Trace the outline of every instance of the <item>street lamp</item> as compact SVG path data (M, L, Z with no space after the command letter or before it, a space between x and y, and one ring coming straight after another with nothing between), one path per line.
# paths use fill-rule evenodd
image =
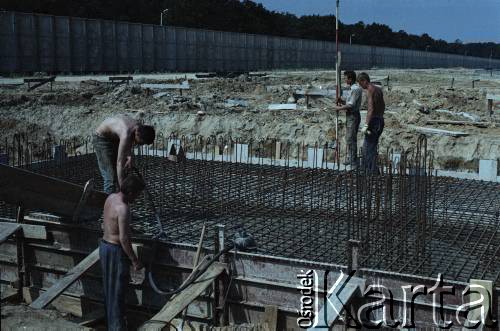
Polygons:
M161 12L160 19L160 25L163 26L163 15L166 15L167 14L169 9L167 9L169 8L165 9Z
M352 46L352 37L356 36L354 35L356 34L351 34L350 37L350 43Z

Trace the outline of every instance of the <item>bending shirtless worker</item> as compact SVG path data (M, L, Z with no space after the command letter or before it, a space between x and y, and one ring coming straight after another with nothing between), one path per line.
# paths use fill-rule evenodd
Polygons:
M125 116L119 116L108 118L101 123L96 130L93 136L93 141L92 141L97 158L99 169L104 181L104 191L109 194L116 192L118 188L122 185L124 178L124 168L132 166L132 149L134 144L141 145L153 143L155 138L155 131L153 127L144 125L129 117Z
M132 248L130 236L131 236L130 223L131 217L130 208L130 204L135 200L145 187L143 180L138 177L133 175L129 175L123 181L118 193L110 194L106 200L104 207L103 226L104 234L99 246L99 252L101 264L103 280L103 290L105 302L108 330L126 330L126 324L124 306L126 289L129 282L130 270L131 263L136 271L142 269L143 265L138 259Z
M365 170L373 173L377 173L377 148L379 140L384 128L384 118L385 104L382 89L370 82L370 77L365 73L358 74L358 83L367 93L367 107L368 109L365 123L361 131L364 133L363 153L362 166Z

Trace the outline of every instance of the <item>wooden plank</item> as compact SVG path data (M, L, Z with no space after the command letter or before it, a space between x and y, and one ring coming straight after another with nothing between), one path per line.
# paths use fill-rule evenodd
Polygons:
M328 300L326 302L321 309L318 315L318 322L316 326L306 329L309 330L323 330L331 328L338 319L343 310L345 305L349 304L352 299L358 296L361 296L365 285L365 280L357 277L352 277L347 283L345 282L347 275L343 273L343 281L338 282L336 288L332 290Z
M268 106L268 110L297 110L297 104L269 104Z
M266 306L265 309L265 316L264 320L267 324L269 329L269 331L277 331L278 310L278 306Z
M225 269L225 265L216 262L210 266L197 280L171 299L151 320L162 321L168 323L174 319L179 314L193 301L207 289ZM147 324L143 324L139 330L157 330L157 327Z
M45 226L37 225L26 224L22 224L22 231L23 237L28 239L47 240L48 238L46 228Z
M20 234L25 238L29 239L46 240L47 238L47 232L45 226L38 225L22 224L17 224L22 227L22 231ZM11 224L15 222L15 220L13 219L4 218L0 217L0 224Z
M0 245L4 242L12 235L20 229L22 229L20 225L16 223L9 223L4 222L0 223Z
M117 81L115 80L122 81L129 81L133 80L133 77L129 76L110 76L109 79L109 81Z
M181 84L141 84L141 88L147 89L146 88L154 90L158 90L175 89L182 89L186 90L190 89L190 86L188 82L184 82Z
M468 126L466 125L480 127L485 128L489 126L489 122L480 122L464 121L444 120L427 120L427 124L431 124L429 125L436 124L455 125Z
M467 320L471 321L484 320L487 324L492 325L492 322L489 317L495 313L490 311L490 307L493 307L492 302L494 295L494 286L493 282L488 280L470 279L470 285L472 291L470 296L469 303L478 302L482 302L484 310L484 314L483 316L480 309L474 309L468 312Z
M59 295L72 284L86 271L99 261L99 249L96 249L77 265L68 272L65 276L39 297L29 306L36 309L43 309L49 304Z
M446 136L459 137L464 137L469 135L470 134L464 132L458 131L452 131L440 129L428 128L426 127L410 126L411 128L420 133L427 134L442 135Z
M81 299L77 297L65 295L61 295L52 302L52 306L59 311L69 313L79 317L83 317L83 312ZM41 296L48 291L46 291L34 288L23 287L23 298L26 303L30 304L34 302L36 298Z
M24 78L24 82L27 83L34 83L47 82L52 80L52 81L57 77L55 76L51 76L49 77L36 77Z
M50 77L38 80L40 82L28 88L30 89L27 90L31 91L46 84L50 82L51 84L51 90L52 88L52 82L54 82L56 77L57 76L52 76Z
M2 287L1 292L0 290L1 296L0 302L2 303L10 301L17 297L19 297L17 289L15 289L9 286L5 286L7 287Z
M489 100L496 101L500 101L500 95L487 94L486 99Z
M105 310L101 309L99 309L91 312L92 313L87 314L83 317L84 319L82 322L78 323L81 326L85 326L90 327L100 321L104 319L105 319L106 315L105 314Z
M324 97L333 97L337 94L335 90L327 90L316 88L312 88L310 89L300 90L296 90L295 93L297 95L307 96Z
M49 212L68 217L72 217L80 200L83 190L81 186L53 178L16 168L0 164L0 199L10 204L17 205L21 205L27 209L43 210ZM97 220L101 215L105 200L107 196L104 192L92 191L80 216L80 219L91 220Z

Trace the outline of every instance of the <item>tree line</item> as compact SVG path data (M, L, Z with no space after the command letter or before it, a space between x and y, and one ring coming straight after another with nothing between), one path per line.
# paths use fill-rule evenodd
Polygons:
M24 12L31 12L55 15L117 20L141 23L160 24L160 14L164 9L168 9L163 16L164 22L169 25L195 28L271 35L331 41L335 41L335 15L310 15L298 17L289 13L282 13L268 10L259 3L247 0L85 0L4 0L0 9ZM367 25L361 21L355 24L340 24L340 41L346 43L351 41L355 44L372 45L474 56L500 58L500 45L492 42L484 43L464 43L459 40L452 42L432 38L428 34L418 35L410 34L402 30L394 31L387 25L375 23Z

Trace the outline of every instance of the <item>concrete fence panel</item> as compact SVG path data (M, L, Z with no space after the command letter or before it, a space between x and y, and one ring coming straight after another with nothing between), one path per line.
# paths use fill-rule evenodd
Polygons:
M214 31L101 20L10 12L0 12L0 73L31 73L39 71L51 73L143 72L180 71L192 72L199 71L243 71L285 69L335 69L336 45L332 42L240 33ZM342 55L342 68L347 69L368 69L373 67L410 68L464 67L469 68L489 68L500 69L500 61L459 55L361 45L340 44Z

